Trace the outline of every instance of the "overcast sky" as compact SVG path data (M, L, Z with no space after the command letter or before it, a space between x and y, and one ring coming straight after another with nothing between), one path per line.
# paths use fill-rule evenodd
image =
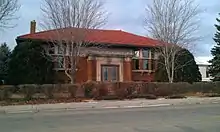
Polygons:
M106 0L106 8L110 14L108 23L105 28L108 29L119 29L140 35L145 35L147 34L143 26L143 19L145 12L145 7L151 0ZM42 2L41 0L20 0L21 8L18 14L21 17L17 20L13 22L18 24L14 29L10 29L6 30L0 34L1 42L7 42L10 46L11 49L16 45L15 38L20 35L29 33L30 26L30 21L33 20L40 21L41 12L40 9ZM206 11L202 15L201 26L200 30L201 36L204 36L202 41L198 43L198 47L195 52L195 56L207 57L210 56L210 51L211 47L215 44L212 39L213 36L216 30L213 25L217 22L214 20L218 17L218 13L220 13L220 4L219 0L197 0L202 8Z

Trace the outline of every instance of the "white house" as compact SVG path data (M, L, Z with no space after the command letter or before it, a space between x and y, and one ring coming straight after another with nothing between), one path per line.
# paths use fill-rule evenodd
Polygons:
M211 64L207 62L212 59L209 57L198 57L196 58L195 59L197 64L199 68L200 72L202 76L202 81L208 82L206 81L211 81L212 77L209 75L208 70L208 69Z

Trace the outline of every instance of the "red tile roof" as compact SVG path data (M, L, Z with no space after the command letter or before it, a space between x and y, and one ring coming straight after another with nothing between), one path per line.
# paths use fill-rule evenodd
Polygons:
M150 47L154 46L158 44L158 41L150 38L137 35L119 30L109 30L91 29L86 29L87 35L86 33L85 41L90 42L98 43L102 43L118 45L127 45L145 47ZM40 32L39 32L32 34L28 34L20 36L17 38L30 39L44 40L48 40L51 38L55 41L57 37L55 32L60 31L61 33L61 29L58 30L51 30ZM72 32L77 29L74 28L65 28L67 29L62 29L62 32ZM80 30L82 30L81 28Z

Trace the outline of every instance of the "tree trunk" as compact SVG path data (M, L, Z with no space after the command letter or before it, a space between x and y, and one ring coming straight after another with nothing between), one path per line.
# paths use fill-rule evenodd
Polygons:
M167 74L168 81L171 83L172 83L172 75L170 66L169 57L164 57L165 62L165 66Z
M66 76L70 79L70 83L73 84L74 84L74 79L72 75L68 73L68 70L65 70L65 72Z
M172 58L171 65L172 63L171 68L171 78L170 83L173 83L174 78L174 74L175 70L174 72L175 68L174 70L175 66L175 54Z

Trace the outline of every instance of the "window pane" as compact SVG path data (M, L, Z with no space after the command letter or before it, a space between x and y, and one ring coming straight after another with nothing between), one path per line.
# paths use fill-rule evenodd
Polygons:
M101 69L102 73L101 76L102 74L102 81L118 81L119 77L118 72L119 68L118 70L119 67L117 66L102 66L102 71Z
M62 47L59 45L57 46L58 50L58 54L62 54Z
M143 69L145 70L149 70L149 65L148 60L143 60Z
M133 70L139 70L140 68L139 64L139 60L138 59L134 59L133 62Z
M151 50L151 58L154 59L155 59L155 51Z
M143 58L149 58L149 50L143 50Z
M138 58L140 57L140 51L138 50L139 51L135 51L135 57Z
M55 46L52 44L50 44L48 48L49 55L50 54L55 54Z
M65 61L67 68L71 68L71 64L72 66L70 58L68 56Z
M68 46L69 52L68 50L70 56L72 53L72 45L70 43Z
M112 76L110 77L112 77L112 81L117 81L117 67L112 67L111 72L112 72Z
M62 57L57 57L55 61L55 68L63 68L64 64L64 58Z
M67 48L67 45L65 44L63 44L63 51L65 55L67 51L66 52Z
M66 54L66 45L64 44L62 45L58 45L58 54Z
M64 58L62 57L58 57L58 68L63 68L64 62Z
M156 64L155 66L156 61L154 60L152 60L151 67L152 69L150 70L155 70L155 68Z
M108 70L106 66L102 66L102 81L108 81Z
M154 59L158 59L158 54L159 56L158 52L154 52Z

